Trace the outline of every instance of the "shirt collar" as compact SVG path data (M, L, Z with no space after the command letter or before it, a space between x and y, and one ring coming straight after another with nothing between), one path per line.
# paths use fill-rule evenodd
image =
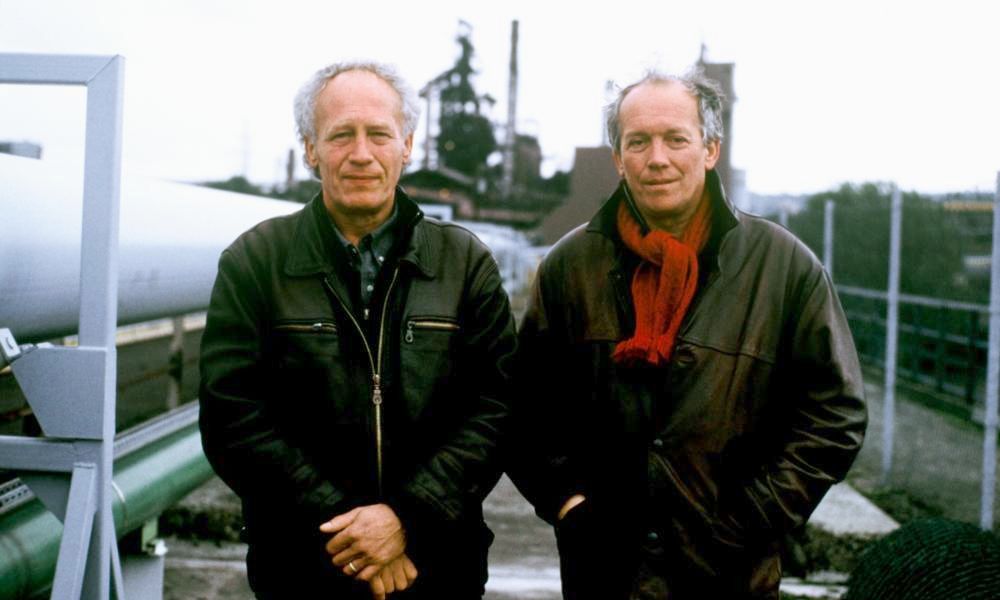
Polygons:
M359 240L359 246L367 238L371 238L371 251L377 256L386 256L392 248L394 240L393 231L398 212L398 204L394 203L392 211L388 219L381 224L376 229ZM342 233L337 226L332 217L330 217L330 222L337 237L342 245L350 256L353 245Z

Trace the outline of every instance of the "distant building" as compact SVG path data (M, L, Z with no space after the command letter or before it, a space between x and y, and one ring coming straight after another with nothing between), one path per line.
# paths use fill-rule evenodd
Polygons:
M0 142L0 153L13 155L36 159L41 159L42 148L40 145L28 142Z
M778 218L782 212L789 214L796 214L806 207L809 195L792 195L788 194L766 195L746 193L743 203L740 207L743 211L751 214L768 217Z
M748 192L746 186L746 171L741 169L731 169L730 174L731 179L730 184L726 189L727 197L732 204L739 209L746 212L749 204Z
M551 245L575 227L590 220L605 199L614 191L618 184L619 177L613 163L612 150L608 145L597 147L580 147L576 149L573 167L570 177L569 194L563 204L554 210L543 220L539 229L542 244Z
M401 176L400 185L411 198L422 205L438 205L450 207L453 218L473 220L476 216L476 200L478 196L475 189L476 185L475 179L463 173L444 167L424 168Z
M495 163L491 159L499 149L487 109L496 101L488 94L479 94L471 81L476 73L472 66L473 48L469 26L462 21L457 39L462 52L454 65L426 84L420 93L427 106L427 134L424 144L424 157L421 169L402 175L400 183L410 196L420 203L451 206L455 220L487 221L526 230L537 227L543 217L563 201L564 191L558 184L565 181L564 173L545 180L541 175L542 151L537 137L509 132L512 148L503 148L503 157L512 164Z
M535 187L542 178L541 174L542 152L538 139L532 135L516 134L516 138L513 156L514 165L513 176L513 185L522 189L529 189Z
M988 289L988 283L991 271L992 253L993 212L995 204L990 194L978 192L944 194L935 198L943 206L945 219L949 220L962 239L964 273L968 280L978 280L984 289Z
M723 105L723 119L724 137L721 149L721 155L715 169L719 174L723 185L727 192L733 191L735 182L733 178L731 162L731 149L733 145L733 131L732 122L733 106L736 100L733 76L735 67L734 63L710 63L705 61L705 47L702 45L702 52L697 64L707 77L719 83L725 96L725 101Z

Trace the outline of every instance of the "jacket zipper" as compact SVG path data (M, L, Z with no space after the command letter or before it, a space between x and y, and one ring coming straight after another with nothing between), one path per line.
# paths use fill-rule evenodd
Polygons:
M407 322L407 329L404 340L408 343L412 343L414 340L413 329L423 329L445 331L456 331L460 328L458 324L449 321L425 319L414 319Z
M376 478L377 494L380 499L383 494L383 471L382 398L381 381L382 351L384 344L384 333L386 312L392 290L396 282L399 271L398 266L394 271L391 281L383 298L381 314L379 324L378 343L375 354L373 354L364 331L354 316L326 278L324 278L324 285L341 305L350 320L355 326L363 342L371 367L373 388L372 393L372 400L374 414L376 455Z

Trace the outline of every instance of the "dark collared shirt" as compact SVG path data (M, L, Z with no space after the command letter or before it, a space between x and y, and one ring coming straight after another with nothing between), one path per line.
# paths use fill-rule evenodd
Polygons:
M359 240L358 246L354 245L345 238L331 218L334 230L347 253L350 266L360 275L360 296L363 304L364 316L368 318L371 299L378 274L395 241L395 223L398 210L394 204L393 210L388 219L376 229Z

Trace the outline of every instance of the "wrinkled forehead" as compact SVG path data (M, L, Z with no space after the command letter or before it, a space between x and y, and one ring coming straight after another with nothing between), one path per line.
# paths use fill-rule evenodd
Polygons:
M369 113L376 112L383 112L386 119L394 119L401 129L404 123L403 100L398 91L388 82L376 73L361 69L354 69L340 73L326 81L317 96L316 109L317 118L331 110L351 112L364 111Z
M638 84L625 95L621 103L620 113L640 111L647 112L661 110L693 109L697 111L697 97L684 83L674 80L653 80Z

